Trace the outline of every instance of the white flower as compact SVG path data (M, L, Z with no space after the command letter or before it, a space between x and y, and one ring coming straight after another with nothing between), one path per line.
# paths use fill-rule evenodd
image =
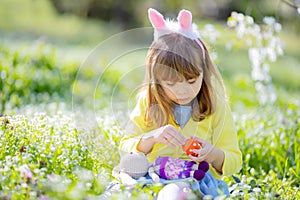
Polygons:
M237 12L233 11L231 14L232 17L235 18L236 18L237 14Z
M275 20L274 17L267 16L263 18L263 22L268 25L271 26L273 26L275 24Z
M256 193L260 193L261 191L262 190L258 187L256 187L252 190Z
M238 190L234 190L231 195L234 197L238 196L239 195L239 191Z
M92 183L87 182L86 185L87 188L91 188L92 187Z
M55 152L56 150L56 149L55 145L51 145L50 150L50 151Z
M29 186L27 184L23 182L22 184L21 182L21 187L23 188L27 188Z
M260 67L261 60L261 56L260 52L258 48L250 48L248 51L248 55L250 60L252 64L252 67L255 69Z
M251 168L250 171L251 175L255 175L256 172L254 168Z
M246 157L247 160L249 160L251 156L250 154L247 154Z
M238 22L243 22L244 20L244 15L240 13L238 13L236 18Z
M238 38L242 38L245 34L246 32L246 28L245 24L240 24L237 28L237 36Z
M280 32L282 28L282 25L278 23L275 23L274 28L275 32Z
M255 22L254 21L252 17L250 16L246 16L246 22L251 25Z
M26 178L27 180L31 180L32 178L32 173L29 167L27 166L29 165L24 164L26 165L21 165L20 168L19 166L20 176Z
M237 25L237 21L233 20L228 20L227 22L227 26L231 28L238 26Z

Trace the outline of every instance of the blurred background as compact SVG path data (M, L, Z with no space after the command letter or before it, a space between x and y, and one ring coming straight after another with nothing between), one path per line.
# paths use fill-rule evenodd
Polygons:
M299 34L300 30L299 4L299 0L242 0L238 1L232 0L192 0L190 1L168 0L161 1L157 0L150 1L118 0L22 0L2 0L0 10L1 20L0 27L1 35L6 34L10 34L34 38L44 36L59 40L76 41L78 42L88 40L99 39L110 34L116 31L146 26L150 25L147 18L146 12L149 7L157 9L168 17L175 17L179 10L183 8L191 10L195 20L213 20L221 22L225 22L233 10L239 12L252 16L257 23L261 22L264 16L272 16L287 28L295 33Z

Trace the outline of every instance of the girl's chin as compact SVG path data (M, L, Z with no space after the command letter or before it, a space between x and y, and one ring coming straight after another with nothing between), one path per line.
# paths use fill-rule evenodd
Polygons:
M180 105L190 105L191 104L191 100L188 98L184 99L177 99L176 103Z

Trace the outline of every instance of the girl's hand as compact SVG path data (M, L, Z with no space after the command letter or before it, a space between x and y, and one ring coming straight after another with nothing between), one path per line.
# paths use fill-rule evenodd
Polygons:
M200 149L194 149L194 153L198 154L198 156L196 157L191 155L189 156L193 161L198 162L207 161L205 162L211 163L215 160L214 155L214 151L215 147L213 145L206 141L198 138L196 137L192 137L195 139L200 142L200 144L202 148Z
M195 149L194 152L198 154L198 157L195 157L191 155L189 155L190 159L196 162L200 162L205 161L209 163L221 174L222 172L222 168L224 160L224 152L220 149L214 146L208 142L204 140L194 137L197 141L199 141L202 147L201 149Z
M185 137L173 126L169 124L157 129L154 131L153 132L153 136L152 134L155 143L162 143L174 148L177 146L181 146L185 144Z

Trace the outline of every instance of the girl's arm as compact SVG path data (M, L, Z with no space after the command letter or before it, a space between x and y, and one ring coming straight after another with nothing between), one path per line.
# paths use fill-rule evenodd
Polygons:
M145 154L147 154L151 152L153 147L155 143L153 136L145 136L147 137L142 137L139 142L137 146L137 150L144 153Z
M216 109L217 109L212 121L214 125L213 130L214 134L212 136L212 144L217 148L223 151L224 157L222 169L222 174L226 176L230 175L239 171L242 166L242 154L239 148L238 141L237 133L235 128L234 121L232 116L230 107L228 102L219 102Z
M216 111L212 117L212 140L209 142L204 140L198 139L203 148L199 151L195 151L195 153L199 153L201 155L198 157L189 157L198 163L204 160L210 163L215 170L213 174L217 176L222 175L227 176L237 172L241 168L242 164L242 155L240 150L239 150L237 134L235 129L234 122L232 117L230 108L227 102L219 101L217 105Z
M214 155L215 160L212 162L212 166L216 169L218 173L223 174L222 170L225 156L224 152L220 149L216 147L214 147L213 153L215 156Z

